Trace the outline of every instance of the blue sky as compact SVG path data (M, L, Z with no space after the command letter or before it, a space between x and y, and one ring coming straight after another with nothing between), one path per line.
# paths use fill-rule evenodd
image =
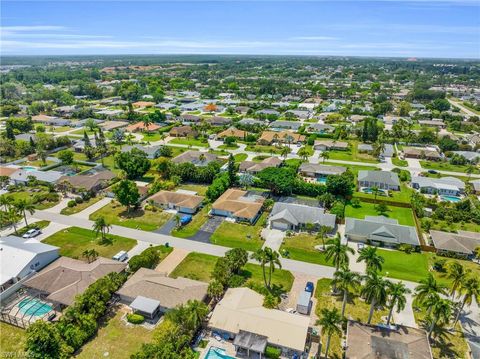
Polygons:
M29 55L62 54L166 54L179 53L303 55L433 57L462 58L480 58L480 0L409 1L300 1L95 1L37 1L1 0L0 50L3 55L24 54Z

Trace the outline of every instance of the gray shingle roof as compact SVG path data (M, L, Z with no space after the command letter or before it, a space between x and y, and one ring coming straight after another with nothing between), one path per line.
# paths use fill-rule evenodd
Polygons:
M323 208L297 204L280 202L274 204L270 217L270 221L281 220L286 221L296 226L300 224L304 224L309 223L323 225L334 228L335 226L336 215L325 213Z
M299 170L301 172L313 172L317 174L328 175L338 175L344 173L346 170L346 168L341 166L332 166L303 162L300 167Z
M384 183L391 186L400 186L400 182L397 174L393 172L382 171L378 171L360 170L358 173L358 181L366 181L373 182Z

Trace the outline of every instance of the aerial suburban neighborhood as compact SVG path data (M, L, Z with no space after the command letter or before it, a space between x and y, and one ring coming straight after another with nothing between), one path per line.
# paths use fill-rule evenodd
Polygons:
M480 62L476 60L423 58L206 55L73 55L65 56L2 56L0 126L0 357L63 358L206 358L299 358L395 359L480 358Z

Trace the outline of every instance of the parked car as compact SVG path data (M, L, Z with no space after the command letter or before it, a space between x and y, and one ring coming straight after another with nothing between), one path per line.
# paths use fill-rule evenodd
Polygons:
M27 239L29 238L33 238L41 234L41 230L37 228L35 228L28 230L22 237Z
M187 224L192 220L192 216L190 215L183 215L180 219L180 223L182 226Z
M121 251L112 257L113 261L114 260L122 262L128 259L128 253L125 251Z
M313 293L314 289L314 284L311 282L307 282L306 284L305 291L308 292Z
M364 247L365 246L364 243L357 243L357 248L358 250L362 250Z
M435 170L428 170L428 173L432 174L436 174L439 173Z

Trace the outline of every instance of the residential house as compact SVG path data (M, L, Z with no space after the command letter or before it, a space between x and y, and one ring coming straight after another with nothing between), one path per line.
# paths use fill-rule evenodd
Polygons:
M160 104L156 104L155 107L160 109L167 110L171 110L177 107L177 105L173 103L158 103Z
M388 327L384 325L371 325L349 320L347 327L347 331L345 359L373 358L380 359L432 359L433 357L426 331L425 330L399 325Z
M345 225L345 236L352 241L367 242L374 244L383 245L390 247L396 247L401 244L409 244L413 246L419 246L420 244L418 236L415 227L403 225L399 225L397 220L388 218L383 216L366 216L365 219L360 219L347 217Z
M178 126L174 127L170 130L169 135L172 137L196 137L198 134L198 132L188 125L183 125L185 126Z
M430 230L430 236L434 246L435 246L437 254L444 255L454 254L454 255L471 259L476 255L475 250L480 247L480 235L478 232L458 231L458 233L442 232L443 231Z
M179 155L172 159L172 162L177 164L182 163L188 163L186 162L192 163L196 166L200 167L203 166L207 166L211 162L216 161L220 162L219 157L214 154L206 152L195 151L193 150L189 150Z
M404 157L407 158L411 158L424 159L434 161L441 160L442 156L438 153L438 151L434 149L415 147L404 147L403 149Z
M267 116L271 115L275 116L279 116L280 114L281 113L276 110L270 109L264 109L256 111L256 114L267 115Z
M155 104L155 102L145 101L138 101L131 104L134 108L138 108L140 109L144 108L153 107Z
M97 192L107 187L110 183L116 176L114 173L108 170L103 170L90 175L61 176L57 183L60 184L67 182L72 186L74 192L88 191L89 192Z
M370 144L363 143L359 143L358 146L358 150L359 152L368 153L372 153L374 149L372 145Z
M461 156L465 158L468 162L472 163L476 163L480 162L480 152L468 151L452 151L452 154L456 154Z
M472 185L474 193L476 194L480 194L480 179L475 179L477 180L471 180L470 183Z
M309 119L311 116L311 112L306 110L289 110L285 112L285 114L288 118L288 116L292 116L299 119L304 120Z
M358 186L361 187L372 188L374 187L385 190L391 190L400 191L400 183L399 178L397 173L388 171L379 171L363 170L358 171Z
M241 162L239 168L239 172L244 172L252 174L255 174L261 171L266 168L273 167L279 167L282 162L281 158L275 157L268 157L270 158L266 158L260 162L249 161L245 161Z
M62 172L50 170L51 171L27 170L23 169L19 169L19 170L15 172L10 176L11 180L16 184L26 184L28 181L30 176L34 177L36 180L49 183L54 184L63 176Z
M446 128L446 125L442 119L434 119L430 120L420 120L418 121L419 125L429 127L436 127L440 129Z
M126 129L127 132L140 132L138 131L145 132L154 132L160 129L162 127L154 123L150 123L147 127L144 122L137 122L137 123L127 126Z
M238 122L239 125L250 126L254 126L259 125L257 126L262 126L266 125L265 121L258 120L250 118L244 118Z
M212 206L211 214L235 219L237 221L254 223L260 215L264 201L263 197L256 195L251 195L246 191L230 188L215 201Z
M296 131L302 126L302 123L301 122L289 121L282 121L278 120L271 123L270 126L273 129L286 129Z
M218 116L215 116L208 118L204 121L210 124L212 126L224 126L228 125L233 121L229 118L222 117Z
M428 177L414 176L411 180L412 187L418 190L423 193L443 195L459 196L460 194L464 193L465 187L465 183L461 180L457 178L453 177L449 177L435 178Z
M282 230L304 230L308 224L312 225L317 229L323 226L331 227L332 231L335 227L336 216L325 212L323 208L300 204L280 202L276 202L273 207L269 217L269 221L271 228Z
M245 140L246 137L249 133L246 131L237 129L234 127L230 127L230 128L223 131L216 135L217 139L224 139L228 137L233 137L240 140Z
M202 120L203 119L199 116L188 114L183 114L180 116L180 120L185 124L186 123L190 124L195 123L200 123Z
M235 112L241 114L245 115L251 108L247 106L238 106L236 107L235 108Z
M134 148L146 153L148 159L154 159L158 157L159 151L161 146L158 145L154 146L145 146L138 144L135 144L131 145L123 145L121 149L122 153L131 151Z
M150 197L148 200L153 202L156 205L161 207L165 209L172 209L182 213L192 214L196 213L201 206L204 199L204 197L185 191L160 191Z
M105 131L112 131L116 129L124 128L124 127L128 126L129 123L125 121L106 121L99 125Z
M60 116L70 117L76 109L76 106L74 105L70 106L61 106L54 109L54 112Z
M96 114L98 114L106 117L113 118L120 115L124 113L124 111L123 110L115 109L117 110L111 109L104 109L102 110L96 111Z
M349 146L348 142L336 141L334 140L325 139L321 140L315 140L314 145L314 149L323 151L336 150L344 151L348 150Z
M270 145L274 143L301 143L305 142L305 136L293 132L285 131L280 132L270 131L263 131L260 137L257 141L258 144L263 145Z
M335 128L332 126L327 124L317 123L309 123L306 128L306 131L309 133L318 133L316 134L331 133Z
M68 126L70 122L70 120L53 116L50 116L41 114L39 115L32 116L32 121L36 123L40 123L49 126Z
M282 356L289 357L300 357L305 351L308 336L310 317L299 315L276 309L268 309L263 306L264 296L246 287L238 288L229 288L220 302L216 305L208 322L208 328L232 339L236 350L245 354L255 353L263 357L267 345L280 348L283 352Z
M345 172L347 168L340 166L333 166L303 162L299 168L299 174L305 177L318 178L325 178L331 175L339 175Z

